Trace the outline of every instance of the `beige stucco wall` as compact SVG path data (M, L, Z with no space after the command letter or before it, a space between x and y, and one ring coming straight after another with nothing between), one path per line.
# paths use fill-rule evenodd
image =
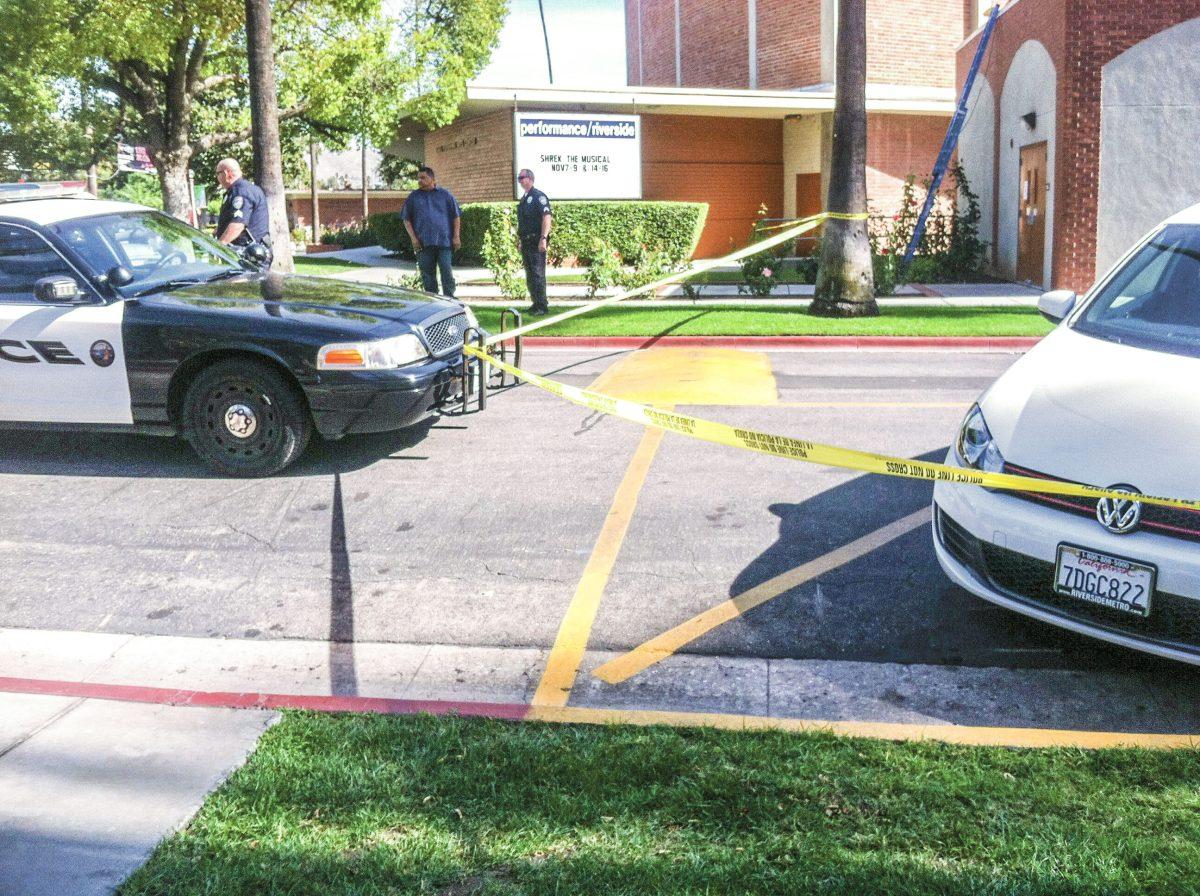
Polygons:
M1200 168L1196 148L1200 125L1200 19L1193 19L1163 31L1130 48L1102 68L1100 169L1097 226L1096 275L1101 275L1145 232L1167 216L1200 200Z

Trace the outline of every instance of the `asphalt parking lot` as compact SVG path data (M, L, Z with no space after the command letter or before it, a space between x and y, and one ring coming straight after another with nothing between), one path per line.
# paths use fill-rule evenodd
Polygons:
M263 646L284 641L330 642L328 684L336 692L355 692L362 653L381 645L461 647L481 663L454 678L471 697L484 696L509 656L521 667L515 698L570 705L682 709L819 718L866 718L1104 730L1195 731L1195 672L1035 624L974 598L944 579L929 544L930 485L790 462L657 433L573 406L530 386L494 393L484 414L442 416L412 431L315 445L288 475L238 482L208 475L181 442L124 436L5 433L0 444L0 483L8 509L0 520L0 628L231 639ZM1016 356L1011 353L786 351L764 353L714 349L655 349L639 353L555 349L527 353L525 367L566 382L759 429L890 454L941 461L966 408ZM743 612L721 612L731 599L752 592L757 605ZM671 629L670 649L642 647Z

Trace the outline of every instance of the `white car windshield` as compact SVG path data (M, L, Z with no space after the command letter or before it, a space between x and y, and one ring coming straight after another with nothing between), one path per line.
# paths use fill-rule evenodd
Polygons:
M1167 226L1146 243L1118 272L1072 325L1077 331L1115 342L1200 358L1200 226L1176 224Z
M169 283L200 282L245 271L235 253L210 237L165 214L149 211L103 215L61 222L49 227L96 276L104 275L116 266L127 268L133 279L120 290L128 294L143 293Z

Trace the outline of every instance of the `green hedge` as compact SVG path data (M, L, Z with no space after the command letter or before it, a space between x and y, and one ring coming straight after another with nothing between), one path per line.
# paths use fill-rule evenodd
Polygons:
M389 212L368 215L368 228L375 238L375 243L406 259L412 260L415 256L402 220L397 212Z
M554 203L555 221L549 252L552 263L556 263L573 256L585 264L591 263L594 239L598 238L608 243L627 260L639 258L643 253L643 247L663 251L671 262L678 263L690 258L697 245L707 217L709 206L705 203L611 201L581 201Z
M674 263L691 258L707 218L708 206L704 203L622 201L564 201L553 203L555 219L549 254L552 265L575 256L582 264L590 264L594 240L598 238L607 242L628 259L640 257L643 246L664 251ZM488 202L463 204L461 228L462 249L454 256L457 264L483 265L482 246L492 215L499 210L515 208L515 202ZM375 243L406 258L412 258L411 244L397 212L369 215L367 228Z

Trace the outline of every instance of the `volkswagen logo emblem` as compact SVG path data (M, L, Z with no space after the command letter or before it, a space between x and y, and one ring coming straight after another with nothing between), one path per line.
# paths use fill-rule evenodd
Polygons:
M1097 501L1096 518L1103 527L1116 534L1126 534L1135 530L1141 521L1142 504L1133 500L1104 497ZM1109 490L1122 492L1140 496L1141 492L1132 486L1123 484L1109 486Z

